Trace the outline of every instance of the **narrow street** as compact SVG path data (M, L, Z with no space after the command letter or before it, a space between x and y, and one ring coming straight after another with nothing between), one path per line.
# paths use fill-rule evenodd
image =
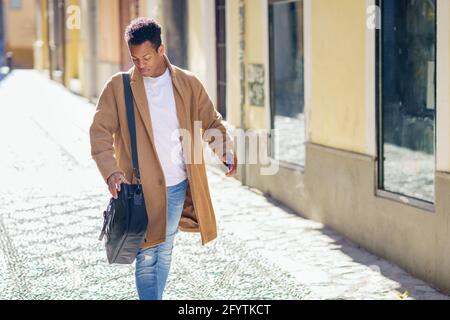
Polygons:
M90 155L88 131L95 107L84 98L71 93L62 86L36 71L17 70L0 82L0 141L2 153L0 159L4 184L0 196L0 299L137 299L134 284L134 266L108 265L102 243L97 240L102 224L102 212L109 200L110 195ZM398 267L365 251L322 224L305 219L260 193L241 184L238 180L227 178L219 168L209 167L208 176L219 228L219 238L206 246L201 246L199 234L179 233L175 246L171 273L169 277L165 299L450 299L422 281L413 277Z

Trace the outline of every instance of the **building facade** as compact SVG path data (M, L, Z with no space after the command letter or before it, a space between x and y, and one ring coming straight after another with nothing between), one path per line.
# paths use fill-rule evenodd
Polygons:
M141 0L35 0L37 36L34 46L34 64L36 69L47 72L52 79L59 81L73 91L95 101L107 80L114 73L127 70L133 65L127 47L124 42L124 31L129 22L134 18L142 16L149 16L161 19L165 17L171 21L164 30L164 36L168 36L169 57L178 65L187 67L186 55L181 53L185 51L187 46L187 38L179 35L181 31L186 29L187 15L185 10L177 10L186 6L187 0L171 0L165 1Z
M356 0L298 0L288 1L266 0L189 1L189 68L201 75L218 107L225 100L226 118L232 127L260 132L264 139L257 149L267 150L268 158L252 164L249 158L255 151L247 145L243 154L248 162L240 167L239 179L287 205L305 217L319 221L333 228L368 250L399 265L406 270L450 293L449 225L450 217L450 133L449 64L450 6L447 0L418 1ZM277 173L264 175L260 169L279 164ZM218 75L224 67L226 71L226 79Z
M36 34L35 23L35 9L33 1L13 0L0 0L1 3L0 8L0 57L3 57L6 52L12 53L13 65L16 68L33 68L33 43L35 40Z

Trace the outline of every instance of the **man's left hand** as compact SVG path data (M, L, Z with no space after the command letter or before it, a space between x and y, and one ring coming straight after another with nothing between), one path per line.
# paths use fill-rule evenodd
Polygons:
M228 172L227 172L224 174L228 177L232 177L236 176L237 172L237 158L236 154L232 153L233 157L233 161L230 167L228 164L226 155L223 156L222 161L226 164L228 168Z

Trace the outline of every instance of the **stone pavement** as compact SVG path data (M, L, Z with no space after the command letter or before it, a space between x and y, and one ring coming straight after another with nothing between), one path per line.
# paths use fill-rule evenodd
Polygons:
M59 84L52 82L36 71L15 71L0 83L0 139L2 176L6 182L0 195L0 299L137 299L134 284L134 265L124 266L108 265L102 245L97 239L102 223L102 212L109 200L108 191L90 155L88 130L95 107L85 99L72 94ZM219 238L206 246L200 246L200 235L180 232L176 241L165 299L398 299L406 290L410 293L401 297L408 299L449 299L425 283L409 275L399 268L362 250L333 231L318 223L301 218L274 201L249 188L232 178L227 178L219 168L209 165L208 176L219 228Z

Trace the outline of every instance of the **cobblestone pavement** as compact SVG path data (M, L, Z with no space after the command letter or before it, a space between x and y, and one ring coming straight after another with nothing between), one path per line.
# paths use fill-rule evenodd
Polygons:
M109 194L90 155L88 130L95 107L81 97L71 94L59 84L50 81L36 71L16 71L0 83L0 139L2 176L6 182L0 195L0 299L137 299L134 284L134 266L108 266L102 244L97 239L102 223L102 212L109 200ZM408 290L410 294L405 299L449 299L425 283L412 277L397 267L362 250L333 231L315 222L304 219L234 179L225 177L221 170L211 165L207 171L219 227L219 238L206 246L201 246L199 234L178 233L165 298L170 299L399 299L399 295Z

